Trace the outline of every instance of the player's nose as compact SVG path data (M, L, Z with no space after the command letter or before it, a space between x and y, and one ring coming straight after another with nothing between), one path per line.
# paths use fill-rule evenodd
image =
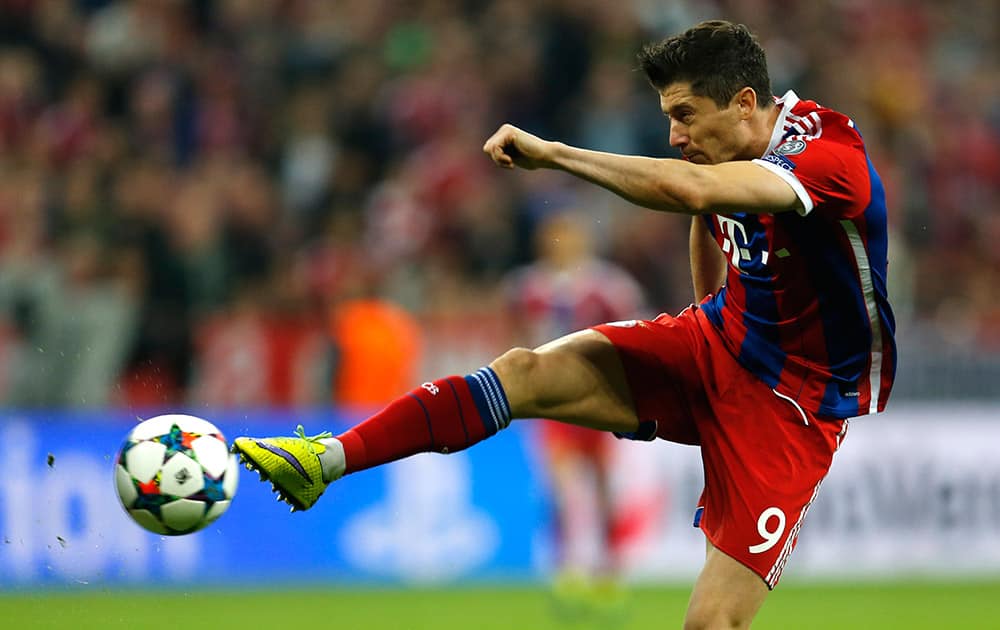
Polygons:
M669 142L670 146L677 148L683 153L691 141L690 135L685 125L680 124L675 122L671 122L669 138Z
M669 142L670 146L677 148L683 151L684 147L690 142L690 138L688 134L685 126L671 119L669 133Z

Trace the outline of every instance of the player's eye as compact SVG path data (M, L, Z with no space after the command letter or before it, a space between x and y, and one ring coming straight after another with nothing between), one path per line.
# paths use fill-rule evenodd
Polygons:
M684 109L686 110L681 110L671 113L669 117L683 124L690 124L693 120L694 114L692 111Z

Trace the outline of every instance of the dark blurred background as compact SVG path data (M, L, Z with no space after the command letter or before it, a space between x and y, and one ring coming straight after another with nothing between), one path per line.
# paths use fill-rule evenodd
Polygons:
M535 230L550 213L572 208L593 228L595 253L634 275L654 312L681 310L690 300L686 219L644 211L560 173L513 174L493 167L479 147L506 120L539 134L598 150L671 156L656 96L634 69L638 46L719 15L750 25L768 52L775 94L789 89L853 116L887 185L891 225L890 284L900 330L899 399L997 398L1000 363L1000 8L995 0L867 2L584 0L218 0L212 1L0 0L0 400L7 407L286 406L324 403L373 405L410 387L417 378L473 369L519 339L505 308L504 277L532 259Z

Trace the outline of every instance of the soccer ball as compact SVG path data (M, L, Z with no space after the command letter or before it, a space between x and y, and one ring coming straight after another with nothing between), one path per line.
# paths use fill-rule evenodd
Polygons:
M151 418L137 424L126 438L116 459L116 490L124 510L143 528L160 535L179 535L191 533L206 527L227 510L236 492L239 472L237 457L229 453L226 440L218 428L206 420L189 415L169 414Z

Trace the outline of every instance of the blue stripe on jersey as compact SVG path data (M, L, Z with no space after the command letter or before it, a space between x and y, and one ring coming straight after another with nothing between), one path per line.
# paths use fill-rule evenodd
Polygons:
M758 252L749 260L740 260L739 265L742 272L739 278L745 292L746 309L742 317L746 333L740 349L738 360L771 387L777 387L787 354L781 349L778 323L781 319L773 286L773 273L763 264L762 255L769 250L766 230L757 215L735 215L740 217L751 237L747 245L750 252Z
M843 249L832 239L832 231L840 226L819 220L789 221L789 229L793 231L795 242L819 244L827 243L827 247L811 247L804 251L808 276L814 288L822 324L827 357L827 366L833 376L828 383L818 414L839 417L851 417L859 415L858 385L863 377L871 346L871 336L862 292L858 286L854 262L846 260Z
M888 243L887 232L887 211L885 207L885 194L883 184L870 159L867 162L872 188L872 198L881 200L880 205L870 204L864 214L868 229L867 245L879 316L884 330L888 332L888 347L883 347L883 355L890 365L883 364L883 373L887 366L892 371L890 382L894 381L896 362L895 329L895 318L888 299L887 278Z
M881 208L871 205L866 209L865 216L868 226L868 246L869 258L872 262L872 271L875 287L879 312L882 322L890 333L890 337L892 356L895 357L895 318L888 301L887 280L887 249L888 245L886 219L886 212L884 204L884 190L883 185L872 163L868 159L868 167L872 184L872 195L882 200ZM880 232L873 232L873 224L877 224ZM880 212L882 218L881 222L875 221Z
M722 286L713 299L698 306L705 314L709 320L720 332L724 332L724 321L721 314L721 309L725 302L726 287Z
M824 222L794 222L804 242L830 242L832 246L812 249L807 259L810 278L816 288L832 379L827 385L819 414L845 418L865 414L869 410L859 408L859 385L870 377L867 371L872 343L872 333L862 288L858 286L856 261L841 246L830 241L829 232L834 227ZM882 184L869 159L868 163L871 191L870 203L863 214L866 234L865 245L881 324L888 325L891 333L894 327L885 284L887 264L886 247L887 218ZM808 234L818 229L827 234Z

